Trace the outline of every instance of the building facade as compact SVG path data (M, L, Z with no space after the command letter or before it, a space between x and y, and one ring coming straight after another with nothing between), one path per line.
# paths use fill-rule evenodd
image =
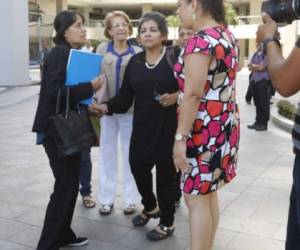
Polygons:
M7 43L12 40L17 45L14 47L23 48L17 50L18 54L11 52L10 55L0 61L0 68L5 68L8 61L10 64L9 68L19 67L18 72L24 72L24 66L22 69L21 65L25 65L30 59L34 64L43 39L52 40L54 33L52 24L55 16L59 11L68 9L82 13L85 17L86 21L88 39L95 40L103 40L104 23L103 22L105 15L112 10L122 10L126 12L133 21L135 27L138 20L143 13L153 10L162 12L166 16L175 14L177 0L90 0L12 0L3 2L5 8L12 11L7 13L7 20L13 18L14 22L7 22L12 25L4 26L8 28L3 44ZM240 48L240 61L242 66L247 66L249 56L255 51L255 39L257 26L261 23L260 12L261 0L225 0L233 5L238 15L236 18L238 24L230 27L232 31L239 40ZM293 24L280 28L284 55L288 55L294 44L300 32L298 28L298 23L296 20ZM27 70L26 76L22 73L23 78L14 78L14 73L4 79L0 79L0 85L14 85L25 84L29 82L29 78ZM171 40L177 39L177 28L170 27L169 38ZM23 44L28 40L29 48ZM9 52L2 48L4 54ZM19 24L15 27L12 27L13 24ZM134 29L134 36L136 33L136 29ZM28 17L25 13L29 13ZM4 39L2 35L0 39Z
M126 12L135 24L143 13L152 10L161 12L167 16L175 14L177 0L152 0L150 1L140 0L58 0L31 0L31 2L35 2L45 14L41 15L48 21L43 21L43 32L38 32L36 26L31 32L32 41L38 42L37 34L47 37L52 36L53 31L48 25L52 21L57 12L63 9L73 10L81 13L85 16L87 28L87 33L88 39L103 40L104 38L103 34L104 26L103 20L107 12L114 10L122 10ZM255 51L255 41L257 26L261 23L260 12L261 0L226 0L225 2L231 3L235 8L238 15L237 18L238 25L229 27L239 40L241 56L240 60L242 65L246 66L250 55ZM282 35L283 51L286 56L294 45L296 39L300 33L297 28L297 21L292 24L280 29ZM177 28L170 27L169 38L171 40L177 39ZM135 31L133 35L137 33Z

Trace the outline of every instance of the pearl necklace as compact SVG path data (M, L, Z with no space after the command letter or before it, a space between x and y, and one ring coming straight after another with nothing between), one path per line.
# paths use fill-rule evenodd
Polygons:
M155 63L156 64L150 65L147 61L146 59L145 61L145 65L148 69L152 69L156 67L162 59L165 53L166 49L166 47L163 47L163 49L159 58Z

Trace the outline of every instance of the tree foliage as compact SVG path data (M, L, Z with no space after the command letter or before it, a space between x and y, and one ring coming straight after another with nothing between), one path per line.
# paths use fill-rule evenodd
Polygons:
M225 10L226 20L229 25L236 25L237 23L236 16L237 18L237 13L235 9L231 3L225 3ZM178 16L176 15L170 15L166 18L167 20L169 28L170 27L179 27L180 25L180 20Z
M179 27L180 25L180 20L178 16L176 15L171 15L166 18L167 20L168 26L171 27Z
M225 14L226 20L229 25L237 25L237 19L236 21L237 13L235 9L231 3L225 3Z

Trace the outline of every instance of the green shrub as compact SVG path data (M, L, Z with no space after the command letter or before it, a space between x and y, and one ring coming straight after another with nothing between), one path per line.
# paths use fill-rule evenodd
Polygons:
M93 48L97 48L100 43L100 41L98 40L92 40L94 39L90 40L90 43Z
M286 118L291 119L289 120L294 120L296 112L296 108L295 105L290 102L286 100L280 100L277 104L278 109L278 113Z

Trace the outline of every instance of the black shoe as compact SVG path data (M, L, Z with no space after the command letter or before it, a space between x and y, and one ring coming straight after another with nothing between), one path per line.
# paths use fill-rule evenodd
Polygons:
M255 130L258 131L266 131L267 130L267 126L265 125L256 125Z
M249 105L251 105L251 101L247 101L245 102Z
M83 246L87 244L88 244L88 238L84 237L79 237L75 238L74 240L72 240L69 242L63 245L63 247L78 247Z
M159 224L156 228L150 231L146 234L147 239L150 241L159 241L167 238L171 236L173 233L175 229L175 227L174 226L170 227L167 227L161 224ZM158 231L159 230L161 231Z
M251 129L256 129L257 124L255 123L251 125L247 125L248 128Z
M266 131L267 129L267 125L262 125L255 123L251 125L247 125L247 126L249 129L253 129L257 131Z

